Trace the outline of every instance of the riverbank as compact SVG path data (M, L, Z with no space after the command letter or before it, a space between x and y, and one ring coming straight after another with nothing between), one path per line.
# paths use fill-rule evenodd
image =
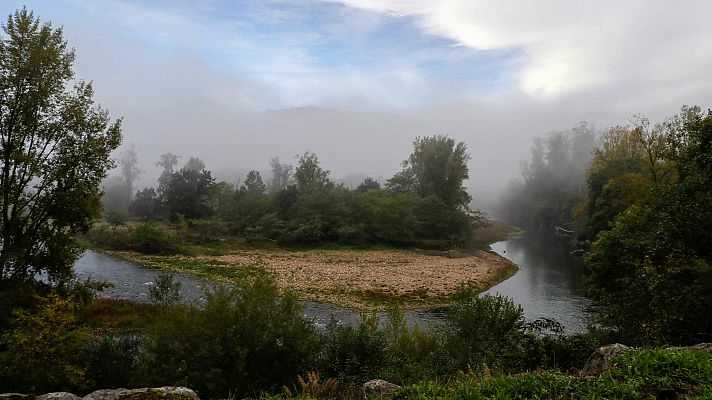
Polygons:
M518 269L511 261L489 250L489 245L504 238L513 229L498 221L488 221L487 225L477 229L470 246L466 249L437 250L403 249L382 246L361 248L332 244L328 247L308 248L286 248L270 243L248 243L242 238L226 234L212 235L199 235L201 225L180 228L166 224L139 225L116 229L99 226L85 237L88 247L140 266L191 275L217 282L232 283L247 275L265 273L273 276L280 290L294 292L300 300L323 302L358 311L373 311L384 310L395 304L405 308L423 308L448 306L452 301L452 296L464 288L482 292L512 276Z
M215 281L229 283L244 275L262 271L273 275L280 289L294 292L300 300L326 302L352 309L367 311L383 310L395 303L405 308L445 306L451 302L451 296L463 288L470 288L482 292L515 274L518 269L513 263L494 253L480 250L466 252L440 252L416 250L364 250L322 249L293 251L269 249L237 249L221 255L175 255L167 256L145 255L134 252L118 251L106 251L111 255L142 266L189 274Z

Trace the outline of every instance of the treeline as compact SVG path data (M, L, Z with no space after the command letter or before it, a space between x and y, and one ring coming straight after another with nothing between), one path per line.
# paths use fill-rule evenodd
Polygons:
M617 126L606 130L598 140L585 170L577 169L572 156L568 164L559 162L562 147L570 149L565 154L574 154L573 147L562 146L558 135L547 137L542 154L540 140L534 147L532 160L525 169L525 183L509 193L503 201L514 221L528 227L539 227L549 230L555 225L571 227L586 251L585 260L589 272L587 282L591 294L600 304L594 326L607 331L611 339L634 344L691 343L709 340L712 330L712 116L696 107L685 107L676 115L656 124L637 116L632 126ZM573 131L563 143L576 143L579 132Z
M355 190L336 184L330 179L330 172L322 167L316 154L307 152L298 158L296 166L282 163L277 157L270 161L271 177L266 183L258 171L252 169L239 187L226 182L216 182L201 160L191 157L182 168L176 170L179 157L170 153L164 154L156 165L164 168L156 186L139 190L133 195L132 183L137 177L135 149L131 148L119 160L124 183L123 190L109 189L105 197L106 217L110 223L122 224L121 207L122 192L128 200L128 215L136 220L153 221L166 220L174 223L211 220L213 229L242 237L248 242L270 241L288 245L317 245L321 243L413 245L438 248L466 245L471 239L473 231L480 219L479 214L468 208L470 197L463 186L463 181L468 178L468 153L465 145L445 136L416 138L412 154L403 164L403 169L385 183L384 187L377 181L367 177Z

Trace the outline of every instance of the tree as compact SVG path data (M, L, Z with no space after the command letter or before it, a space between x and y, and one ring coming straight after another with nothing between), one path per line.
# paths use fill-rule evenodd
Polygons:
M240 194L249 196L254 197L259 196L265 194L266 186L263 182L261 176L259 172L251 169L248 173L244 184L240 188Z
M195 172L199 172L205 169L205 164L203 161L196 157L190 157L189 159L184 166L183 169Z
M192 169L184 168L172 175L170 182L168 186L163 194L164 206L169 218L175 220L179 213L188 219L209 217L212 212L209 202L210 195L214 182L210 172L206 170L196 171Z
M30 279L40 272L46 273L51 281L62 281L71 277L73 264L81 251L73 235L87 230L101 211L101 192L99 185L113 165L110 155L121 143L121 120L110 122L108 112L94 104L92 84L81 81L75 82L72 67L75 52L68 49L61 28L53 29L50 24L43 24L24 8L9 16L3 28L4 34L0 42L0 160L1 219L0 224L0 280Z
M134 188L136 180L138 179L143 171L137 167L138 160L137 155L137 151L134 145L132 143L123 153L119 160L121 175L124 181L126 193L124 210L126 210L130 204L133 197Z
M665 167L670 169L674 179L659 179L652 184L649 194L641 203L630 206L613 219L610 227L599 234L586 258L586 263L589 270L588 287L600 304L597 314L598 322L620 335L614 339L636 344L661 344L666 343L689 344L704 340L712 334L712 157L712 115L700 115L688 115L682 128L666 138Z
M316 154L310 152L306 152L300 156L294 174L298 190L303 193L308 193L330 187L333 187L333 183L328 178L330 171L322 169Z
M129 208L130 215L143 218L147 220L158 218L161 213L161 201L155 189L151 187L152 188L145 188L137 192L135 197Z
M272 176L269 189L270 193L275 193L286 189L290 182L293 166L289 164L281 164L279 158L280 157L275 157L270 160L270 165Z
M355 189L359 192L363 192L361 193L367 192L370 190L380 190L381 186L379 182L370 177L368 177L364 179L364 181Z
M112 225L114 231L119 226L125 226L128 220L128 216L122 212L115 210L110 210L105 213L104 218L106 222Z
M441 135L429 137L416 138L413 144L413 151L409 158L403 162L403 170L387 181L387 189L396 192L413 192L423 197L434 195L441 199L447 206L457 206L467 208L471 198L463 185L464 180L469 178L467 163L470 159L466 144L462 142L456 143L454 139Z
M169 175L174 173L174 168L177 164L180 156L176 155L171 152L168 152L161 155L159 161L155 163L157 167L162 167L163 169L162 174L167 174Z
M174 168L178 163L178 159L181 157L176 155L171 152L168 152L161 155L159 160L155 165L163 168L162 172L158 179L158 194L162 194L169 183L172 176L174 172Z

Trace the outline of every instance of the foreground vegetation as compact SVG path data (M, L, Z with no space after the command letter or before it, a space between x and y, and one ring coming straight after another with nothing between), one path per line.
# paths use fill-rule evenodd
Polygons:
M513 375L489 376L467 376L449 383L431 382L423 382L402 388L383 398L394 399L577 399L659 399L663 398L708 399L712 397L712 354L689 350L658 349L631 350L618 357L613 368L592 376L576 376L554 371L539 371Z
M339 381L339 397L352 397L364 381L377 377L401 384L411 384L424 380L456 377L459 371L512 373L540 368L554 368L562 371L581 366L595 344L592 337L584 335L564 336L558 324L546 320L526 322L520 307L503 297L478 297L472 292L463 292L442 326L431 330L409 330L401 312L393 310L385 321L378 321L375 316L365 315L357 327L343 326L333 322L320 331L302 314L295 297L289 293L281 294L275 282L267 275L252 273L240 278L236 284L206 293L205 305L180 303L171 277L164 276L151 291L153 306L117 301L81 299L76 296L50 291L15 309L11 319L3 326L0 350L0 391L41 392L63 390L85 393L100 388L187 385L206 398L225 398L230 392L252 397L263 391L274 393L295 383L297 375L313 370Z

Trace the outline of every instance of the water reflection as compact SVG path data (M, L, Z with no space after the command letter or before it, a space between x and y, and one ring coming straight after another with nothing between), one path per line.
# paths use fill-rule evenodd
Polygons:
M486 292L491 294L498 293L511 297L516 302L521 304L528 319L535 319L543 317L554 318L560 322L570 331L580 331L585 329L586 321L592 302L586 297L582 281L584 267L581 259L570 255L568 247L559 237L530 234L519 237L513 237L505 241L496 243L491 246L492 250L516 263L521 268L514 276Z

